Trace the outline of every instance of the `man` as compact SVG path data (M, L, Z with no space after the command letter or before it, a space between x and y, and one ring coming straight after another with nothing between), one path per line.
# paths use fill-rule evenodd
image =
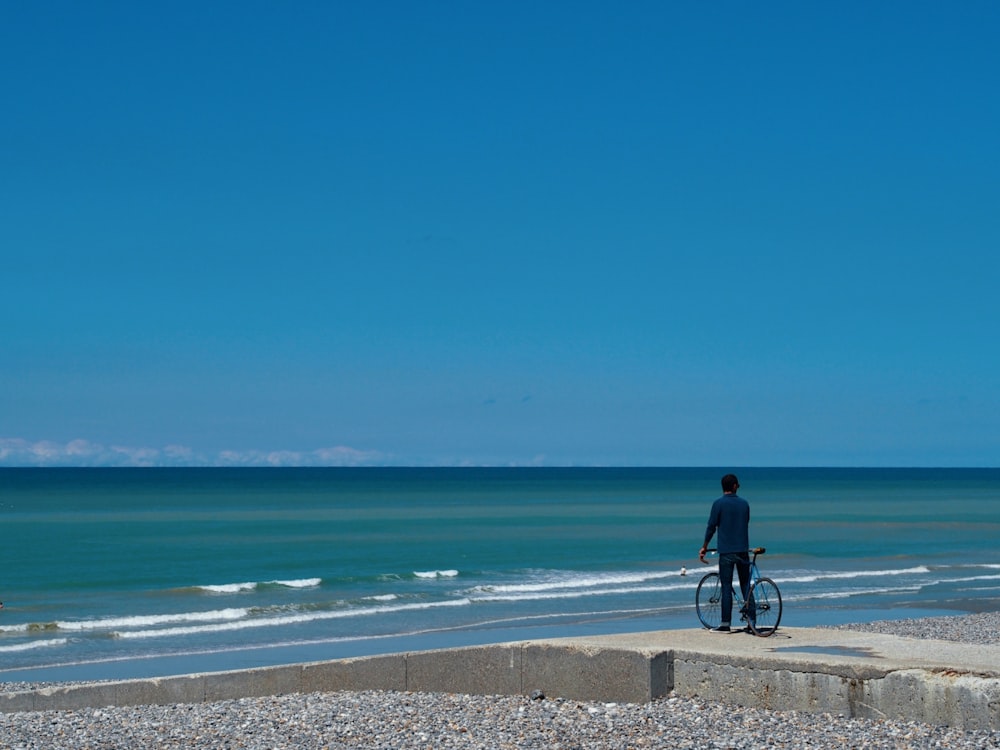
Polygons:
M736 475L726 474L721 481L724 495L713 502L699 558L702 563L709 564L705 559L708 546L713 536L718 532L717 548L719 555L718 567L722 593L721 606L721 624L715 630L719 632L731 632L731 622L733 602L733 570L737 569L744 602L747 598L750 574L749 547L749 531L750 507L747 501L736 494L740 486ZM754 612L749 612L747 616L752 617Z

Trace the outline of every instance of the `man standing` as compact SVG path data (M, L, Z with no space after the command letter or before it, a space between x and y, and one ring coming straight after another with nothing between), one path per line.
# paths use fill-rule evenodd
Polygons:
M719 574L722 592L721 607L721 625L714 630L721 632L731 632L733 570L737 570L744 601L747 599L750 574L749 549L749 533L750 507L748 502L736 494L740 486L736 475L728 474L721 479L723 495L713 503L699 557L702 563L708 564L704 557L713 535L718 532Z

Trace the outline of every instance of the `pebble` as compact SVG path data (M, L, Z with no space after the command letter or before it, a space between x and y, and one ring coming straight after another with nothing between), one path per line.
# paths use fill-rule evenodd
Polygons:
M924 638L981 644L1000 644L1000 612L985 612L968 615L874 621L872 622L834 626L834 628L854 631L891 634L908 637Z
M705 700L670 696L645 704L585 702L542 696L475 696L452 694L368 691L298 694L207 703L0 714L0 745L11 750L86 750L92 748L203 748L209 750L284 750L368 748L417 750L458 748L468 750L639 750L646 748L733 750L767 748L948 748L955 750L1000 749L1000 731L967 731L907 721L854 719L838 716L734 707ZM958 617L887 621L837 627L847 629L983 643L1000 643L1000 612ZM23 689L25 685L5 683L1 690Z

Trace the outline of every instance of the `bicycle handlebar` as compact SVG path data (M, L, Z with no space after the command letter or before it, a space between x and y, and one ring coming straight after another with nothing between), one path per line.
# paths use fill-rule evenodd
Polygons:
M766 553L766 548L762 547L756 547L758 548L753 548L747 551L755 555L764 554ZM718 552L717 548L708 548L705 553L716 553Z

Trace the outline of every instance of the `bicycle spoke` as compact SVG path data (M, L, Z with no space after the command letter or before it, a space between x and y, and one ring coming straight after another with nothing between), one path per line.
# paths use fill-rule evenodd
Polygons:
M752 585L749 593L747 606L748 624L754 634L760 636L769 636L776 631L780 622L782 611L781 595L775 583L770 578L761 578Z
M696 608L699 619L704 627L711 629L719 627L721 620L721 581L717 573L709 573L704 576L699 583L696 594Z

